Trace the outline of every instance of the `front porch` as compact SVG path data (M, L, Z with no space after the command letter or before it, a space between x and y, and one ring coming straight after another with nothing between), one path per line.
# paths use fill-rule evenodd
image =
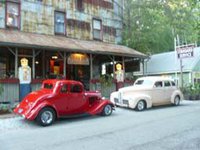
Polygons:
M25 33L17 31L0 30L0 83L3 87L4 91L0 98L0 103L11 103L19 100L19 88L18 69L20 66L20 59L26 57L29 61L29 65L32 70L32 80L31 85L32 91L36 90L40 87L43 80L49 78L58 78L81 81L84 85L86 90L101 90L103 96L108 97L111 92L116 90L116 79L115 74L116 70L115 66L118 62L122 65L124 76L124 86L129 85L133 83L133 76L131 76L131 72L138 71L140 62L144 62L146 56L143 54L127 47L118 45L94 41L86 41L57 36L52 36L29 33ZM111 83L105 87L104 82L108 82ZM105 81L104 77L106 77L106 81ZM110 80L107 80L108 76Z

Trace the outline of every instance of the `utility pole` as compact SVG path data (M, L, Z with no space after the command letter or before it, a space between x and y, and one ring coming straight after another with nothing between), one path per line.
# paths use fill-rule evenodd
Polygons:
M179 59L180 60L180 79L181 79L181 88L183 88L183 65L182 65L182 58L181 57ZM180 39L179 39L179 35L177 35L177 44L175 43L175 46L177 45L180 46ZM176 47L175 47L175 50L176 50ZM176 41L175 41L176 42Z

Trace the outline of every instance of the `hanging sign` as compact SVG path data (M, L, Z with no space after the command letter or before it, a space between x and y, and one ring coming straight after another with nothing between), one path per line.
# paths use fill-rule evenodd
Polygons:
M176 49L177 53L177 57L180 59L185 58L189 58L194 56L194 54L193 50L195 46L194 44L190 44L190 45L177 46Z
M67 62L69 63L67 64L80 65L89 65L89 59L87 55L86 54L74 53L75 54L71 54L68 58Z

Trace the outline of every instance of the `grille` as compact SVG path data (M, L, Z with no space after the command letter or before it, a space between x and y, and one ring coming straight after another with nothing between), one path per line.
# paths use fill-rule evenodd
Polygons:
M119 100L116 98L114 98L114 102L117 103L119 103Z
M129 105L129 101L127 100L123 100L123 104Z
M120 91L118 97L121 102L122 97L122 93Z

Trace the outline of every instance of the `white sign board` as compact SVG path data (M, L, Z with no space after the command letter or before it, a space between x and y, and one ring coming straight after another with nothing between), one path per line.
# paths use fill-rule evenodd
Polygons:
M180 59L185 58L189 58L194 56L194 54L193 50L195 46L196 45L191 44L190 45L178 46L176 48L177 53L177 57Z

